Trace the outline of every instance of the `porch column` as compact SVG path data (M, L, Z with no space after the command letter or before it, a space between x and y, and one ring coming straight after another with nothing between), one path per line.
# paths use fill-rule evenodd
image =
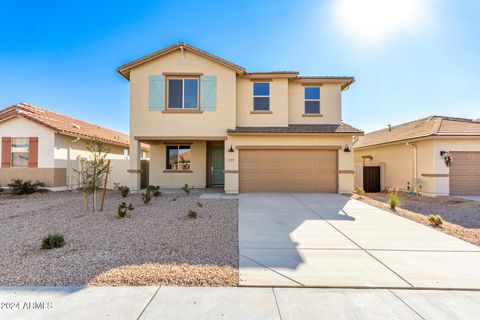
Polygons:
M129 177L130 184L129 186L131 190L140 190L141 168L141 153L140 142L134 139L130 140L130 148L129 152L130 156L129 165L129 169L127 170Z

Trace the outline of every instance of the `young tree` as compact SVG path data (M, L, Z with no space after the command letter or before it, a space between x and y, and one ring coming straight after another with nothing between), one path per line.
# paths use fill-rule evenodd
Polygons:
M101 141L97 140L90 140L86 142L86 147L90 154L88 158L81 161L80 170L76 170L79 174L81 187L84 194L84 201L85 209L89 211L88 198L91 193L92 195L92 211L97 211L97 190L105 183L106 185L106 178L110 169L110 162L107 157L109 151Z

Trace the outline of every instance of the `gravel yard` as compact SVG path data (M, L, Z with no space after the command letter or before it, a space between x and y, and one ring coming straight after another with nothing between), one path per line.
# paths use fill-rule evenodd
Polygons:
M20 196L1 194L0 199L0 233L2 241L0 252L0 285L107 285L111 286L132 285L220 286L236 286L238 282L238 200L216 200L198 199L199 194L171 194L153 198L149 205L143 204L140 194L131 194L124 200L118 192L108 191L104 212L86 212L83 208L82 194L75 192L51 192ZM54 232L64 233L66 243L64 247L50 250L41 250L41 241L44 236ZM124 219L117 218L117 206L122 201L133 204L136 209ZM188 209L198 211L198 219L187 219Z
M443 225L437 229L451 235L477 245L480 245L480 202L445 196L437 197L415 196L409 197L404 193L400 193L401 201L396 211L390 211L388 204L388 193L368 193L360 199L356 194L352 196L367 203L386 210L425 225L431 226L425 217L431 214L436 215L440 215L444 221Z

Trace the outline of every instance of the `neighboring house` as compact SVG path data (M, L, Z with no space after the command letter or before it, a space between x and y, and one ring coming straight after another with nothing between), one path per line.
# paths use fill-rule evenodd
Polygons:
M194 187L223 186L226 193L252 192L351 192L354 184L354 163L352 145L352 136L361 135L361 131L341 122L341 93L355 81L352 77L304 77L293 71L271 72L246 72L244 68L185 43L179 43L119 67L117 71L130 82L130 130L132 155L130 169L132 189L138 189L140 182L140 157L137 151L141 142L151 144L150 172L149 177L150 183L173 188L187 184Z
M409 190L419 191L426 195L434 196L443 195L480 195L480 120L476 120L437 116L431 116L426 118L410 122L369 133L354 142L356 169L356 186L363 186L366 191L378 191L397 187L402 190ZM448 159L452 159L451 166L447 166Z
M90 139L98 139L104 142L109 151L108 158L112 160L112 173L109 186L113 186L113 180L124 180L128 162L129 139L128 135L79 120L25 103L19 103L0 111L1 160L0 177L0 186L6 186L12 179L17 178L25 180L38 180L45 183L47 187L54 189L74 188L78 186L78 174L73 169L78 169L80 158L89 156L89 152L86 148L85 142Z

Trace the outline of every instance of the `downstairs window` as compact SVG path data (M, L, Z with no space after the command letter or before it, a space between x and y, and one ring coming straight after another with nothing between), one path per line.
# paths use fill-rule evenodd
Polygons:
M167 157L167 163L166 170L190 170L191 158L191 150L190 146L174 145L176 146L167 146L167 153L166 151Z

